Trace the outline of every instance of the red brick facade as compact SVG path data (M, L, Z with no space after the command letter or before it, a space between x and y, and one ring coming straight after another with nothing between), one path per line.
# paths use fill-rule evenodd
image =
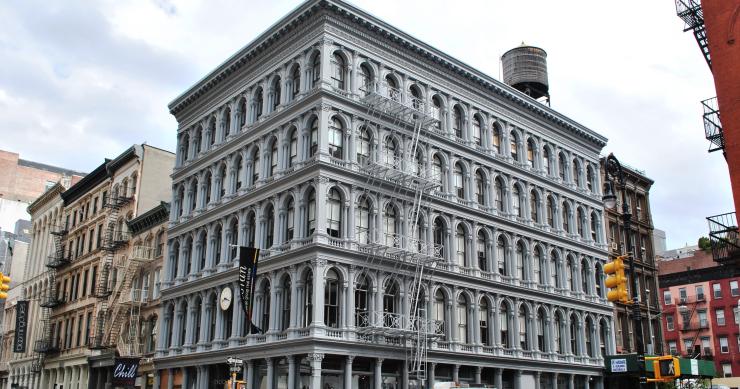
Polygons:
M76 183L82 178L83 174L72 171L42 164L26 161L19 158L19 154L0 150L0 198L28 203L32 202L46 191L48 183L54 184L63 178L68 177L70 181L64 186L70 186Z

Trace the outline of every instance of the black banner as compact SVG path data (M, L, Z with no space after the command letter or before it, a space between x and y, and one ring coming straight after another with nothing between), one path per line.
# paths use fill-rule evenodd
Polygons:
M16 315L15 330L13 346L13 353L24 353L26 350L26 340L28 320L28 310L29 302L25 300L19 300L16 305Z
M240 295L242 303L242 307L246 313L248 326L248 333L252 333L252 311L254 291L255 286L254 281L256 277L259 255L259 249L252 247L239 246L239 283Z
M135 381L138 373L140 358L115 358L114 363L113 378L112 382L113 386L131 386L135 385Z

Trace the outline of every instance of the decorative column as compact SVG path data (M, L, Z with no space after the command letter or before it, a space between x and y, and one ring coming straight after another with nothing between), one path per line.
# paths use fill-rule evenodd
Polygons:
M459 364L455 364L451 367L453 367L452 372L452 378L453 382L459 382L459 372L460 366Z
M377 358L376 361L374 368L374 389L382 389L382 367L383 359L381 358Z
M172 368L168 369L167 385L167 389L173 389L174 383L174 370L175 369Z
M247 389L256 389L256 387L254 384L254 364L253 360L247 360L247 370L246 375L247 385Z
M514 389L524 389L522 386L521 380L522 372L521 370L515 370L514 377Z
M482 377L481 379L482 373L482 366L476 366L475 371L475 384L480 385L482 382Z
M288 364L287 389L296 389L296 372L295 357L292 355L287 355L286 357Z
M321 389L321 373L322 369L321 364L325 354L318 353L308 354L308 359L311 366L311 389ZM376 389L381 389L380 387Z
M433 363L429 363L428 380L428 389L433 389L436 380L435 376L435 372L436 366L438 364L431 362Z
M494 374L494 386L497 388L503 388L502 380L503 370L502 368L496 368Z
M274 363L273 358L269 357L265 358L266 366L266 375L267 373L266 380L266 389L273 389L274 387Z
M354 356L347 356L345 361L344 378L344 389L352 389L352 376L353 378L352 368ZM289 386L288 389L294 389Z

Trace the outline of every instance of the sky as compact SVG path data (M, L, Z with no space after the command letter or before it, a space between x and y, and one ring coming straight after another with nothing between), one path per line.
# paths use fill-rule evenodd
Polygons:
M675 14L674 1L628 0L610 3L590 0L445 1L437 0L352 0L354 4L428 44L493 77L500 79L500 54L524 42L546 49L552 108L610 139L602 154L614 153L623 163L638 168L655 181L649 195L655 227L666 231L668 249L694 243L708 231L705 217L734 210L727 166L720 153L707 154L700 101L715 95L711 73L691 33L683 33L683 23ZM144 143L174 151L177 125L167 108L168 103L301 3L300 1L212 0L134 0L70 1L0 1L0 149L19 153L21 158L89 173L106 158L114 158L133 143Z

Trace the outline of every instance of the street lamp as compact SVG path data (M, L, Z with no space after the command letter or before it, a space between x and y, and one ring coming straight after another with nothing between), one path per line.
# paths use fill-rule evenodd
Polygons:
M629 257L630 278L632 294L632 316L635 336L638 364L639 384L641 389L646 389L644 349L644 344L641 313L640 306L638 301L637 276L631 244L631 211L627 205L626 196L626 182L622 166L616 157L611 152L605 160L605 180L603 200L605 208L612 209L616 207L615 180L621 191L623 228L625 232L626 253Z

